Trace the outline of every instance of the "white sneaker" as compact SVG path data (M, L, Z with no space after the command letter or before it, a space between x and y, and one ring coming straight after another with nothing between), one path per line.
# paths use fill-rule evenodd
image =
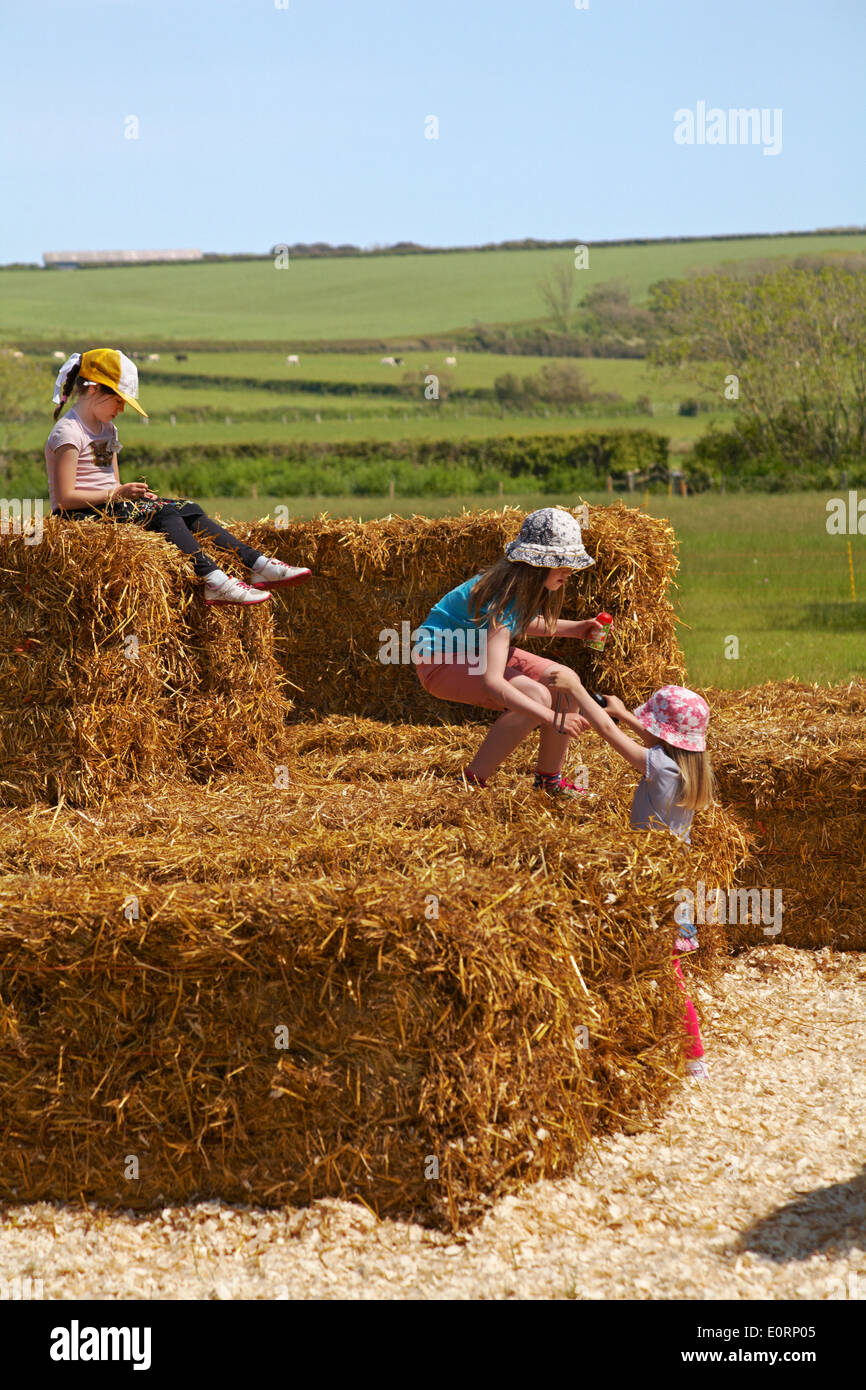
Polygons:
M255 605L269 601L270 594L253 589L245 583L230 576L221 576L217 577L208 577L205 582L204 597L205 605Z
M311 571L307 568L291 566L272 558L263 556L255 564L252 570L250 584L255 589L265 589L285 587L311 579Z

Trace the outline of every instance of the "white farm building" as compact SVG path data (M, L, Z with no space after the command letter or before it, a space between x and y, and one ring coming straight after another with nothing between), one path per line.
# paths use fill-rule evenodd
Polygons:
M204 258L202 251L195 249L181 249L177 250L144 250L84 251L55 251L43 253L43 261L46 268L76 268L80 266L102 266L163 263L174 263L200 261Z

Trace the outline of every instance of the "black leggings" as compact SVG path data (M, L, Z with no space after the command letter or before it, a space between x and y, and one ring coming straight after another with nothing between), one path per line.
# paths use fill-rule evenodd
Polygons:
M113 521L131 521L144 529L161 533L180 550L192 556L195 571L198 576L205 577L220 568L201 548L196 538L197 534L209 536L218 542L221 547L234 553L250 569L262 554L239 540L206 515L199 504L165 499L162 505L143 515L128 514L129 504L102 508L90 507L71 510L55 509L54 514L77 520L94 516Z

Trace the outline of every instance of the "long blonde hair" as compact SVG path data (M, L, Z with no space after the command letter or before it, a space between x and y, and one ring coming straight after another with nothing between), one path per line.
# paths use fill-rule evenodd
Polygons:
M534 566L522 561L512 561L504 556L482 573L470 594L469 610L476 622L481 622L483 612L492 624L505 625L503 621L506 611L511 607L516 620L515 643L522 638L530 622L537 616L543 616L548 634L552 635L563 604L565 585L554 592L545 588L545 582L550 572L549 568Z
M705 751L685 750L660 740L661 745L666 754L676 762L682 779L682 790L681 797L676 804L685 809L694 811L704 809L717 803L717 785L709 754Z

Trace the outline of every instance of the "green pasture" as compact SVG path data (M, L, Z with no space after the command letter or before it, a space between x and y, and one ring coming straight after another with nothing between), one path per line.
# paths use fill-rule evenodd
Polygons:
M272 397L261 408L247 414L232 400L221 403L220 414L199 413L182 397L168 396L163 406L148 395L145 403L154 411L147 423L129 410L116 420L123 448L121 470L134 468L136 443L146 441L159 446L217 446L300 441L351 442L366 440L473 439L512 435L567 434L590 430L653 429L671 439L673 453L688 451L713 417L723 423L725 415L680 417L672 405L658 410L654 419L637 415L615 415L578 408L563 412L548 407L526 412L501 412L497 406L482 403L416 402L385 403L375 399L295 398L275 404ZM41 451L53 423L48 409L44 421L32 420L16 431L10 443L17 449ZM170 412L176 406L176 425L170 424ZM222 408L232 423L227 424Z
M159 362L139 363L141 398L155 390L161 376L178 374L275 382L290 392L293 382L300 380L327 383L354 383L361 392L367 384L398 386L407 372L437 373L454 390L483 388L492 389L497 378L509 372L521 379L527 376L536 377L546 364L576 366L595 392L618 392L630 402L645 394L654 402L671 404L702 393L693 375L684 369L652 369L643 360L624 358L553 358L473 352L457 353L457 366L445 366L445 351L404 351L401 367L382 366L380 353L301 353L299 365L287 365L285 353L241 350L234 352L189 352L185 361L177 362L173 353L161 353ZM183 386L184 398L187 391L204 389L196 386ZM232 385L220 389L243 390Z
M292 352L295 342L446 335L477 323L511 325L548 319L538 284L561 265L574 265L571 247L554 250L474 251L446 254L293 260L286 269L276 269L272 261L212 263L57 271L3 271L0 275L0 340L43 338L62 351L102 342L134 348L141 341L209 340L212 344L271 341ZM589 248L589 268L578 271L578 299L595 284L614 279L625 282L639 303L653 282L728 261L866 250L866 235L850 234Z
M863 676L866 671L866 537L851 536L856 598L852 602L846 537L826 533L828 494L815 493L776 495L701 495L686 498L650 496L648 512L671 519L679 541L680 569L673 597L681 624L679 633L692 685L739 688L792 677L808 682L838 683ZM522 493L483 498L401 499L398 504L382 499L334 498L287 499L292 520L307 519L320 513L366 519L390 514L437 516L506 505L528 509L556 504L576 505L577 497ZM201 499L206 508L228 520L249 520L268 514L281 499L225 499ZM565 608L573 615L581 615L579 575L570 582ZM609 504L608 494L585 494L590 503ZM725 649L734 650L731 638L738 639L739 656L726 658ZM644 498L635 496L630 504L643 505Z
M691 374L681 369L654 370L639 359L559 358L473 353L461 354L455 368L444 367L444 353L405 353L402 368L382 367L379 354L304 354L299 366L287 366L284 353L241 351L190 354L179 364L172 353L161 353L159 362L139 363L139 395L148 413L147 422L129 409L118 422L122 440L132 451L138 438L157 444L237 445L310 439L337 442L371 439L484 437L615 428L654 428L670 437L675 452L687 450L706 428L710 416L679 417L680 401L703 395ZM413 397L372 394L370 384L402 385L405 372L435 372L454 389L490 388L503 373L536 377L546 363L576 365L596 393L616 392L624 399L612 406L601 402L561 409L539 403L533 410L501 409L497 402L455 396L427 402L421 380ZM8 435L11 447L41 449L51 425L49 409L43 418L34 418ZM353 383L357 395L292 390L293 383L302 380ZM47 402L56 364L46 355L35 358L45 372ZM641 395L650 399L654 416L638 415L632 409ZM715 418L724 428L730 411L720 398ZM190 378L187 384L164 379L177 373ZM278 382L283 389L267 389L264 382ZM220 385L195 379L221 377ZM7 437L0 428L0 444Z

